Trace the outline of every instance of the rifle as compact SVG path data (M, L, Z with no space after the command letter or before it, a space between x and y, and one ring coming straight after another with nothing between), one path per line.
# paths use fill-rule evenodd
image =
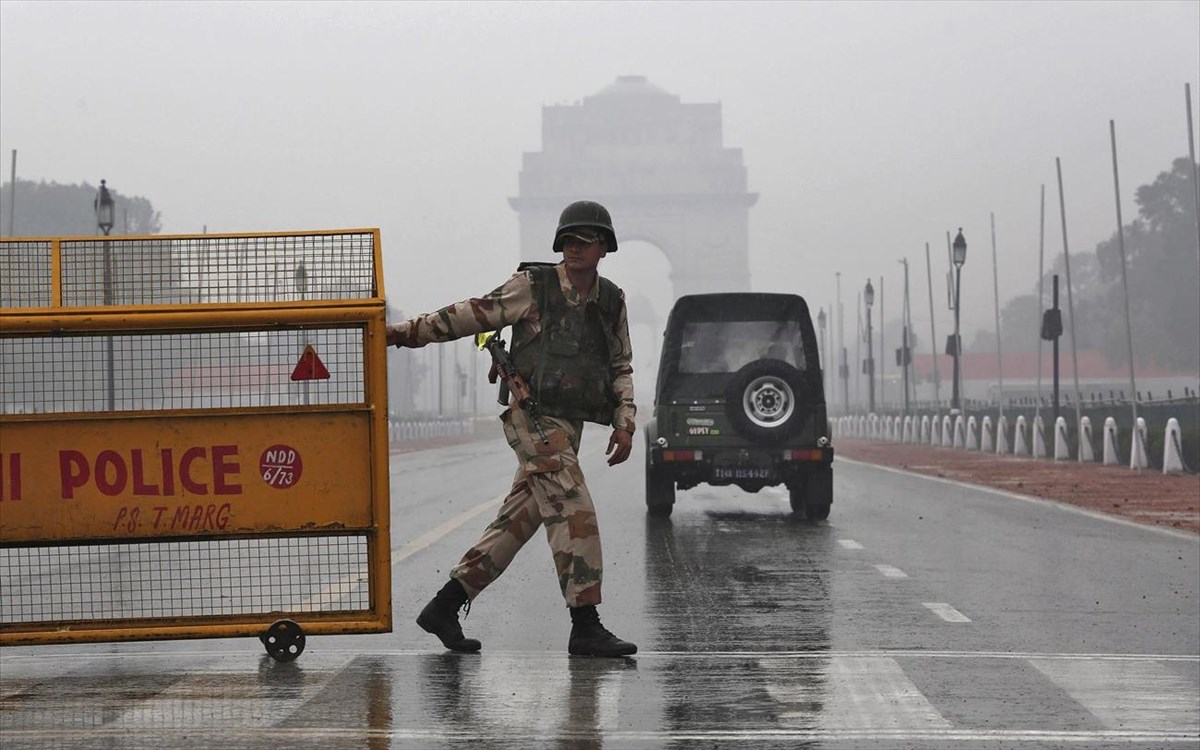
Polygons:
M507 407L509 392L513 394L519 407L528 413L542 444L548 444L549 441L541 425L538 404L524 378L518 371L505 347L505 342L494 331L476 334L475 341L480 352L485 349L491 354L493 361L493 372L489 372L489 381L494 382L497 375L501 381L497 402Z

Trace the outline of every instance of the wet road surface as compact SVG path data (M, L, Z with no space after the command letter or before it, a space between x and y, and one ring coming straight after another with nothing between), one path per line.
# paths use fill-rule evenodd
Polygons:
M23 747L421 748L816 747L1195 747L1200 739L1200 545L1194 537L1124 524L1044 503L1030 502L849 462L837 462L835 504L829 523L811 525L791 518L784 492L703 488L681 493L672 519L654 522L644 515L640 453L616 470L603 465L601 431L587 429L583 465L598 506L605 547L604 625L640 646L638 656L617 661L567 657L568 623L544 540L534 538L503 577L477 600L463 627L485 644L478 655L449 654L411 621L488 520L511 477L512 458L500 440L392 457L395 632L383 635L312 637L299 661L277 664L254 639L10 648L0 651L0 747Z

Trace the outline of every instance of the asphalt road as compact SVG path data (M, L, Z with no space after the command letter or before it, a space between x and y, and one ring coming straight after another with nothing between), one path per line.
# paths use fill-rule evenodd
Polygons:
M545 541L535 536L503 578L476 601L464 626L485 644L481 655L449 654L411 622L485 524L511 479L513 460L501 440L392 456L394 633L382 635L312 637L297 662L274 663L255 639L11 648L0 651L0 744L4 747L348 747L480 748L783 747L1195 747L1200 740L1200 543L1195 536L1138 526L1075 510L845 461L836 462L836 500L829 522L815 525L792 519L784 492L703 488L681 493L672 519L652 522L644 513L640 454L613 470L603 464L604 431L587 428L583 467L597 502L605 545L604 624L641 648L638 656L617 661L566 657L568 626Z

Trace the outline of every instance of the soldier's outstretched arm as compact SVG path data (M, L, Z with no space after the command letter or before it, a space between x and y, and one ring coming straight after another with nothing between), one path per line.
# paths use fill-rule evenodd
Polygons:
M431 343L446 342L485 331L498 330L525 317L533 306L532 287L528 274L519 272L502 285L485 296L468 299L429 313L387 327L387 346L418 348Z

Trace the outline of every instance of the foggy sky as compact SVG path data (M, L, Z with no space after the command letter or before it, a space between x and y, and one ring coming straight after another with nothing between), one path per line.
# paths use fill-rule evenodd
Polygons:
M885 276L888 318L898 315L904 255L911 261L914 326L929 334L924 242L931 243L939 338L948 333L952 318L945 305L946 231L963 227L970 249L963 275L964 339L994 324L989 212L995 212L1001 299L1034 289L1038 259L1038 190L1046 184L1046 261L1063 251L1054 158L1062 157L1071 251L1087 253L1116 230L1108 120L1116 120L1124 220L1135 217L1134 191L1188 153L1183 84L1200 100L1200 2L736 3L28 3L0 2L0 163L7 182L14 148L19 179L108 184L123 194L146 196L161 212L166 233L381 227L389 301L412 314L488 291L506 278L518 260L517 217L505 199L516 195L522 152L541 151L541 106L577 102L626 75L640 75L688 103L721 102L725 147L742 148L750 190L760 195L750 214L750 265L754 290L800 292L814 308L834 302L834 273L841 270L848 346L854 326L854 298L868 276ZM633 242L600 268L628 290L653 290L666 280L667 263L654 246Z

